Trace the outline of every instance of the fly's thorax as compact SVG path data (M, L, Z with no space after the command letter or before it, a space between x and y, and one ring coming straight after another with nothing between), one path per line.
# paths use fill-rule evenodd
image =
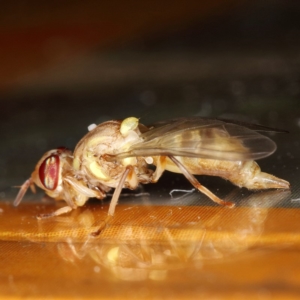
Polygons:
M139 142L141 140L139 131L134 121L134 118L128 118L128 123L126 118L123 122L115 121L107 122L99 125L88 133L77 145L74 152L73 169L77 172L84 176L87 182L97 181L109 186L114 187L125 169L126 165L136 165L137 161L136 158L132 157L119 160L119 159L114 160L113 156L119 153L126 152L132 144Z
M116 142L118 134L118 130L120 126L120 122L115 121L111 121L99 125L92 130L83 137L79 142L76 147L74 151L73 167L75 171L83 174L83 175L95 177L105 181L107 179L107 175L103 172L102 167L100 162L101 158L104 154L113 154L112 145Z

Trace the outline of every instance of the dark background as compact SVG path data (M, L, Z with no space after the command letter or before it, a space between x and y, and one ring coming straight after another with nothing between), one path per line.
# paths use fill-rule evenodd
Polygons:
M299 71L300 67L300 1L294 1L162 1L116 1L102 3L96 1L17 1L1 4L0 19L0 178L0 198L14 198L17 192L12 186L19 185L29 177L37 161L45 151L63 145L72 149L86 132L89 124L133 116L141 118L141 122L146 123L181 116L197 115L239 119L289 130L290 134L271 137L278 143L278 150L275 155L259 163L267 170L292 182L298 183L300 107L299 99L300 93ZM170 183L168 179L162 179L161 187ZM176 177L173 186L180 186ZM209 179L204 178L204 183L210 185Z

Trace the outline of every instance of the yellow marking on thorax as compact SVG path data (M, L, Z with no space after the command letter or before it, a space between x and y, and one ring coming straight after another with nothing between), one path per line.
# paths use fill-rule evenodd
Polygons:
M107 175L103 173L102 169L96 161L92 161L94 162L91 162L89 166L89 170L99 179L103 180L107 180L110 179L106 176Z

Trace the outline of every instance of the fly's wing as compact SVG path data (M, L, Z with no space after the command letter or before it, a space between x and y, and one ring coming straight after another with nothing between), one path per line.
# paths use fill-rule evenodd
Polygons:
M149 156L170 155L174 156L195 157L210 159L238 161L253 160L259 159L267 156L273 153L276 149L276 144L267 137L260 134L254 130L235 124L231 121L227 122L223 120L200 118L199 117L184 119L177 119L166 122L161 122L154 125L141 135L143 141L132 145L127 152L117 154L116 158L123 158L131 156ZM257 130L265 129L268 127L262 127L259 124ZM250 125L254 129L256 125Z
M241 121L237 121L226 119L217 119L224 122L234 124L245 127L252 130L261 132L278 133L288 133L288 131L282 129L274 128L258 124L253 124Z

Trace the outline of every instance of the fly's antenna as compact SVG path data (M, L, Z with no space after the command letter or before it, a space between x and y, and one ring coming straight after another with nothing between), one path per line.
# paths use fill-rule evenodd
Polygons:
M25 194L28 189L33 183L32 179L30 178L26 180L20 188L19 192L13 203L14 206L18 206L22 200Z

